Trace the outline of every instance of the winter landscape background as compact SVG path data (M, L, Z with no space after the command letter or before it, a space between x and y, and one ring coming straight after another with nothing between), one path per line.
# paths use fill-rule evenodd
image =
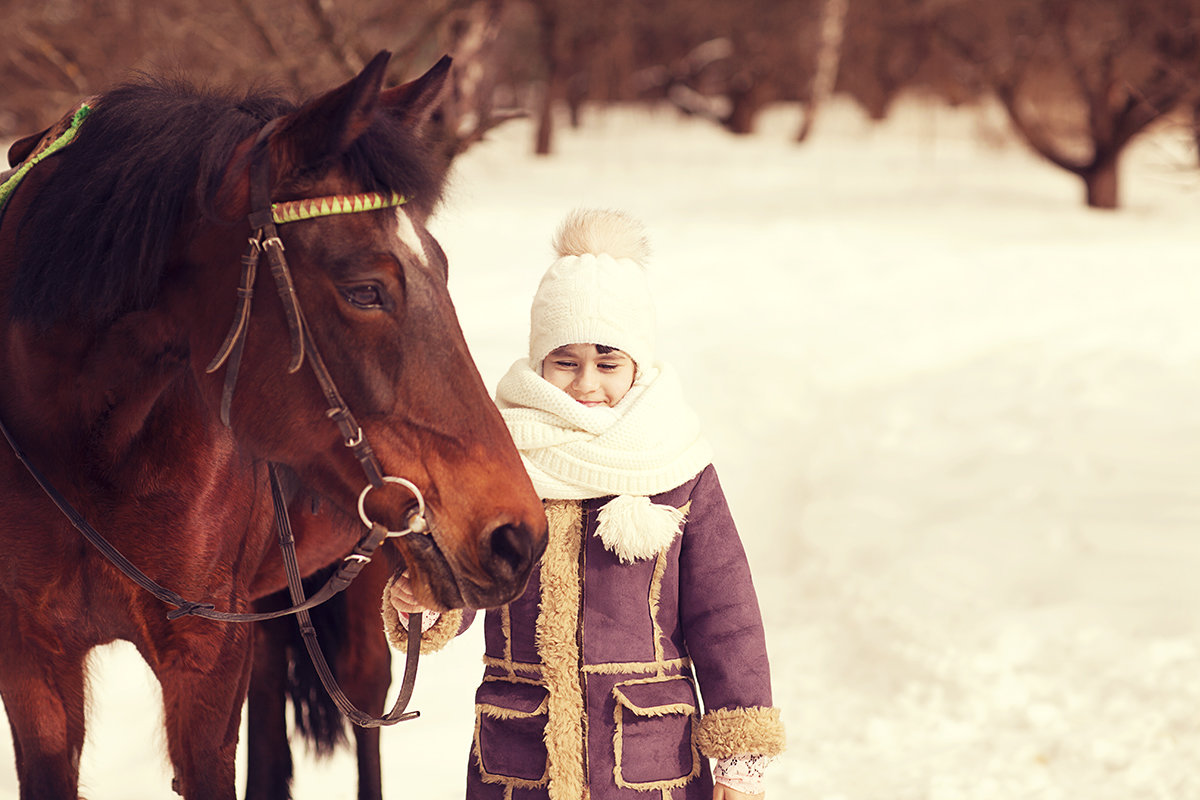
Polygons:
M755 569L790 747L769 774L768 795L778 800L1188 800L1200 797L1200 415L1200 178L1185 129L1165 126L1135 146L1124 163L1123 211L1085 210L1080 182L1036 159L1013 141L995 112L908 104L877 128L846 105L826 109L809 144L795 146L796 109L774 109L754 136L740 138L670 112L609 111L559 135L555 157L534 159L528 123L512 122L462 157L434 229L451 258L451 288L468 341L489 386L524 351L529 299L551 257L550 235L565 212L576 206L622 207L645 220L655 252L651 273L660 297L660 354L676 365L714 443L719 470ZM83 794L92 800L170 798L156 685L130 646L112 646L94 655L90 735L82 760ZM386 795L441 800L461 797L482 644L476 629L424 664L414 702L423 717L383 732ZM298 749L297 799L354 798L354 764L348 753L318 764ZM0 800L18 796L9 737L0 733Z

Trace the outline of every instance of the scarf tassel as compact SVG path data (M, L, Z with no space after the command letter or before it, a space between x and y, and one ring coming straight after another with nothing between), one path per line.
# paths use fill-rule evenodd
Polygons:
M649 497L621 495L608 502L599 512L596 536L600 537L605 547L616 555L623 564L651 558L670 546L679 533L686 518L686 512L682 509L652 503Z

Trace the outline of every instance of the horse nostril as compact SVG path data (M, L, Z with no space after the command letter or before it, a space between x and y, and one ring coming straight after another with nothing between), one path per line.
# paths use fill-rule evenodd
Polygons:
M532 535L523 525L506 525L494 528L487 538L487 561L490 571L497 580L513 580L523 577L532 560Z

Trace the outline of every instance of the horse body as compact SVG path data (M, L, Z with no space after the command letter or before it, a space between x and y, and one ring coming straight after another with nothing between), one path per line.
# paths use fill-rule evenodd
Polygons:
M302 500L323 510L296 537L303 572L343 557L364 530L354 507L366 480L326 413L327 400L309 371L287 372L292 345L280 297L266 269L259 271L228 427L220 418L224 376L206 370L232 318L251 208L250 181L256 147L269 159L271 201L386 190L412 198L404 207L300 221L281 232L309 334L387 474L405 476L424 492L431 531L393 541L424 602L442 608L499 604L520 591L545 541L542 510L466 349L447 293L445 258L423 226L441 187L419 135L445 80L444 66L405 86L382 91L383 54L353 80L296 110L271 98L203 98L164 86L123 88L102 97L70 146L30 170L0 220L0 296L7 306L0 332L0 417L33 463L112 544L151 577L189 599L210 602L220 610L247 611L255 598L280 588L266 463L282 463ZM75 798L84 728L85 657L91 648L120 638L133 642L162 684L168 748L177 792L188 798L234 798L234 751L252 660L252 627L187 617L168 622L167 606L125 578L93 549L48 500L15 457L0 455L0 687L13 735L22 798ZM371 519L398 531L412 512L413 496L391 486L369 492L364 509ZM271 119L278 120L261 146L254 139Z

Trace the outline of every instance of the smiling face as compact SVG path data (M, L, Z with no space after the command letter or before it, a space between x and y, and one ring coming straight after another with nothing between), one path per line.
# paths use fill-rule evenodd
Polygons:
M545 379L580 403L589 406L614 406L623 398L632 386L636 373L636 368L632 359L622 351L604 348L608 352L602 352L595 344L571 344L555 349L543 360L542 373Z

